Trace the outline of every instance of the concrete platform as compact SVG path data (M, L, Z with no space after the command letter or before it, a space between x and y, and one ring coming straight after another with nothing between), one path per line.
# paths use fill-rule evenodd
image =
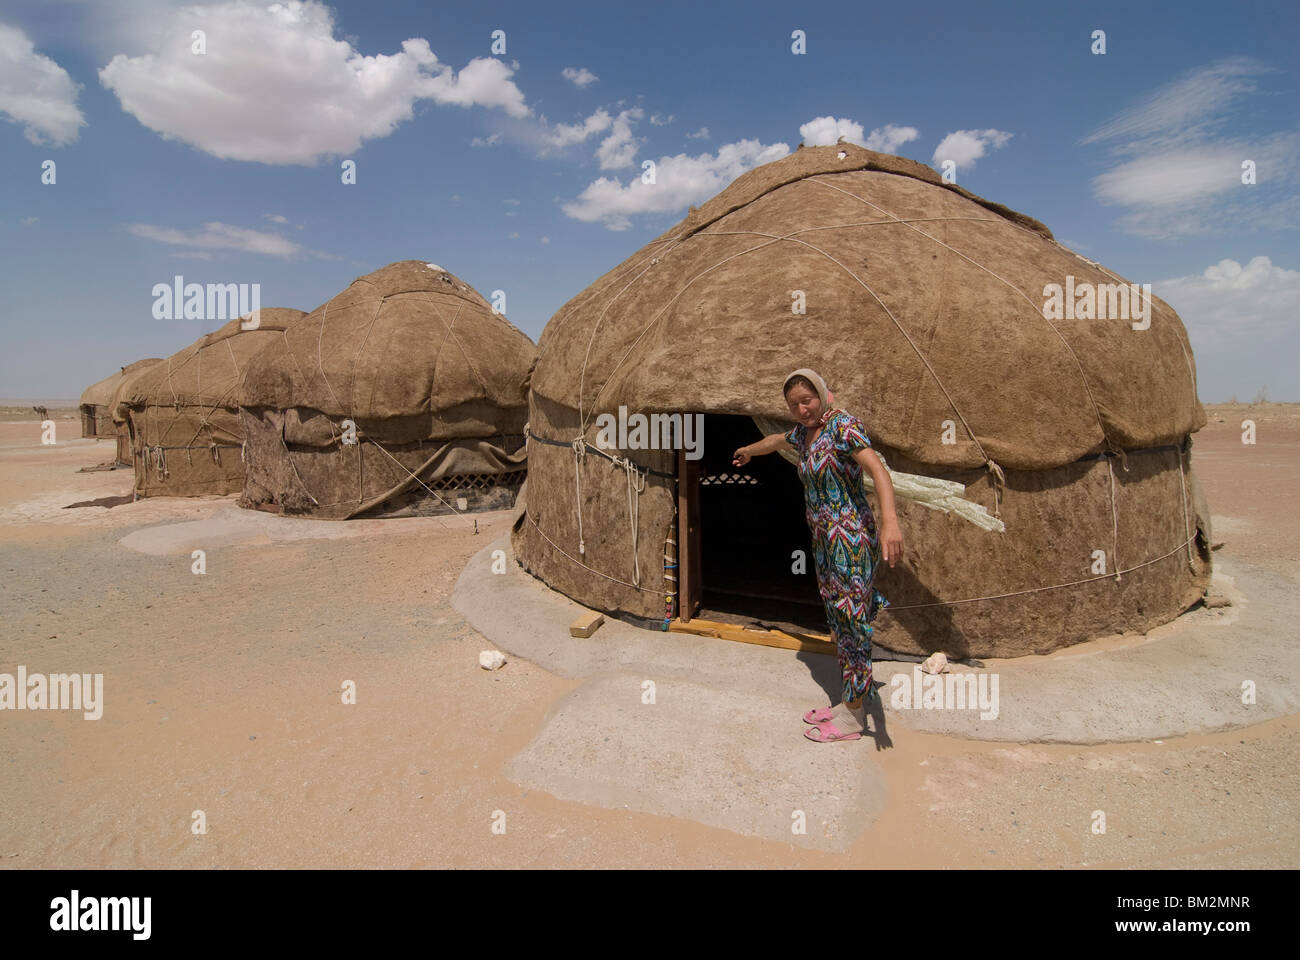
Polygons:
M588 680L554 710L540 733L512 762L507 773L518 782L564 799L688 818L743 833L823 849L843 849L882 807L885 785L872 754L889 746L889 725L977 740L1087 744L1153 740L1242 727L1300 711L1300 643L1294 628L1300 608L1297 577L1262 567L1216 561L1215 590L1233 601L1229 607L1195 609L1148 633L1103 638L1046 656L984 661L981 669L953 666L973 688L983 682L987 700L966 706L904 707L901 688L916 682L920 704L927 680L912 662L890 662L879 649L875 663L884 709L861 741L817 745L802 737L804 710L838 700L839 675L835 658L679 633L646 630L610 617L588 640L570 637L567 626L586 609L528 574L516 563L507 534L486 546L464 567L451 602L490 646L564 676ZM1243 683L1254 682L1258 702L1242 704ZM805 835L790 832L801 809L807 822ZM503 574L491 572L497 550L505 559ZM655 702L642 703L651 688Z

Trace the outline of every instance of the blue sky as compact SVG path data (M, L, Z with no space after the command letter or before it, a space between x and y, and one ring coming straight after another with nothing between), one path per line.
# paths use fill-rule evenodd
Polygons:
M745 171L798 146L846 138L937 166L939 155L955 158L961 186L1046 222L1061 242L1170 301L1190 330L1202 400L1300 400L1295 361L1300 343L1300 114L1296 73L1300 10L1298 3L929 3L907 7L850 3L326 3L172 3L157 1L8 0L0 16L0 315L7 350L0 360L0 398L65 399L135 358L168 355L218 324L152 317L154 283L261 283L261 304L311 310L359 276L394 260L422 258L444 266L485 294L504 289L508 317L535 340L560 305ZM659 165L654 196L636 186L645 159ZM1257 184L1240 184L1241 160L1255 160ZM342 160L356 161L357 184L340 183ZM1091 53L1093 30L1105 30L1106 54ZM793 30L806 32L806 54L791 53ZM56 162L56 184L40 183L45 160ZM206 53L192 52L194 28L205 29ZM492 54L492 31L505 31L505 54Z

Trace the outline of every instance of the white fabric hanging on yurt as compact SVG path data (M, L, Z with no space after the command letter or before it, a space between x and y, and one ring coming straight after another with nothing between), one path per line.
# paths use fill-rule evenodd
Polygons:
M1005 524L998 518L989 515L985 507L964 498L965 486L957 482L920 475L897 472L889 468L883 455L873 449L889 474L896 496L942 512L954 514L986 530L1005 533ZM777 420L754 416L753 421L764 436L776 433L786 434L791 429L790 425ZM786 445L776 451L790 464L797 467L798 461L797 453ZM862 479L867 490L874 492L875 486L870 474L863 470Z

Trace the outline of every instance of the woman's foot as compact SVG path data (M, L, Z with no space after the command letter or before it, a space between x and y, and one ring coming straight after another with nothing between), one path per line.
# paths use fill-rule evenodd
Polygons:
M855 733L862 733L866 730L864 705L861 699L855 706L851 707L846 703L842 702L834 706L830 712L830 721L837 729L846 734Z

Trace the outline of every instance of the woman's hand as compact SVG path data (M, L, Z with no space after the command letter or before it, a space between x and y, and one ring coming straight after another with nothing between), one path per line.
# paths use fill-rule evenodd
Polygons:
M746 447L737 448L733 456L733 465L738 467L746 465L751 458L747 445Z
M901 529L895 517L890 517L885 519L881 525L880 534L880 541L883 557L890 567L894 567L898 559L902 557L903 540Z

